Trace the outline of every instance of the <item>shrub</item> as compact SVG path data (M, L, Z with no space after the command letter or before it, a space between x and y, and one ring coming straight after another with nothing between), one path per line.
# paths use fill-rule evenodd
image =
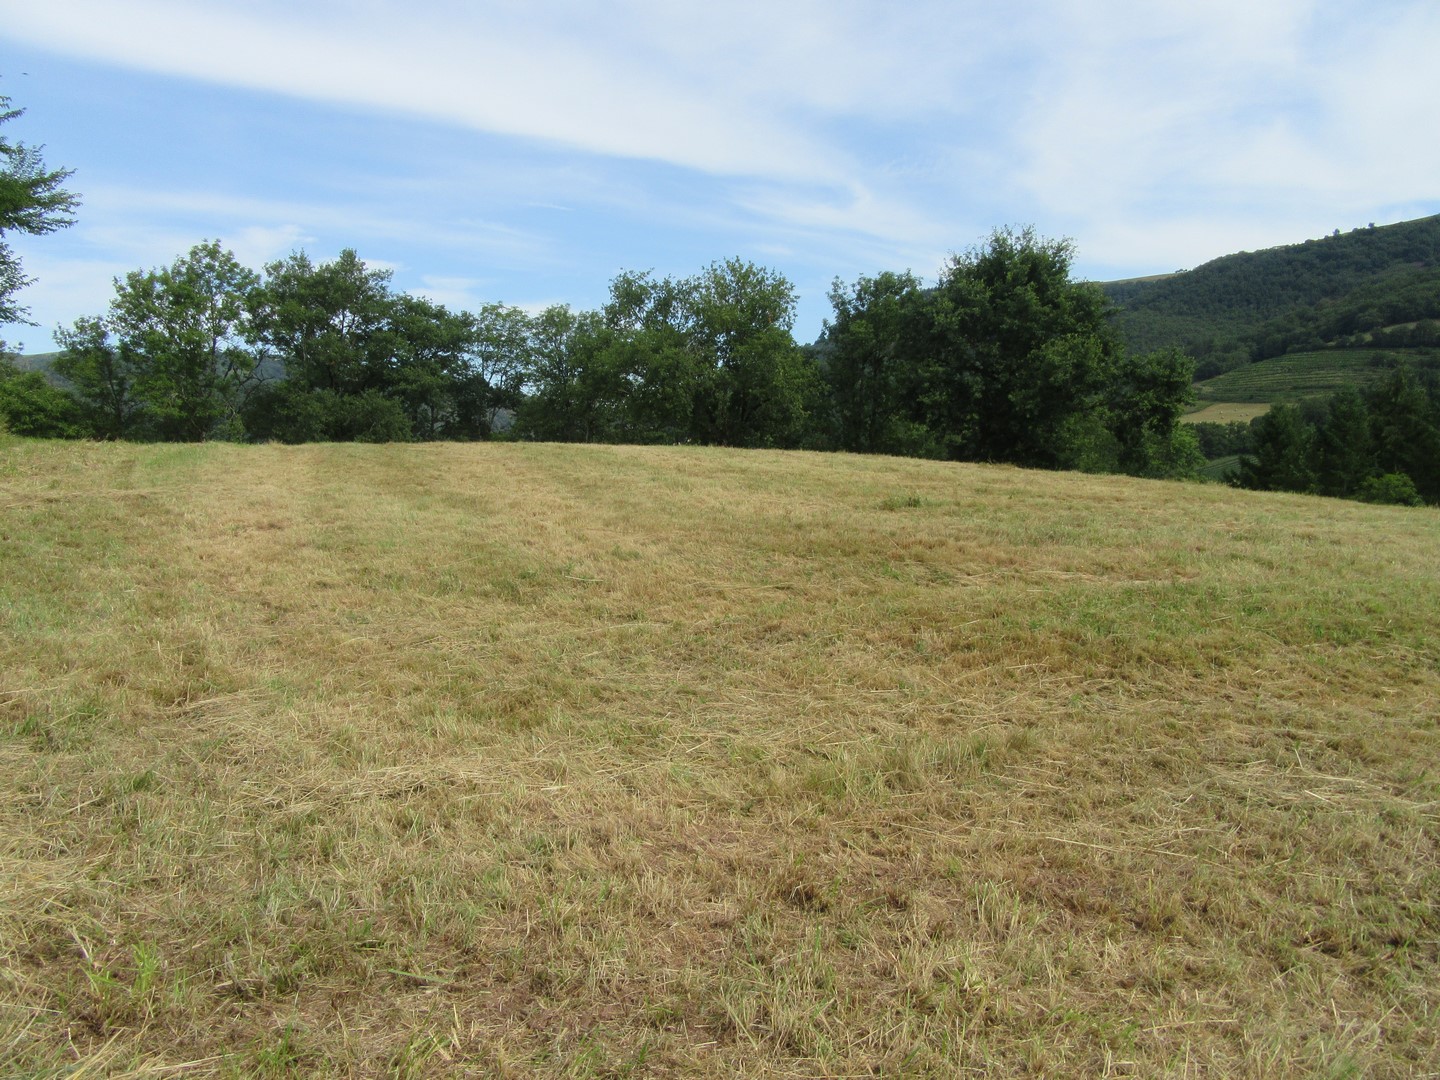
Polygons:
M0 423L14 435L49 438L76 438L86 434L77 403L68 395L53 386L38 372L16 372L12 368L0 372Z
M1405 473L1388 473L1383 475L1369 478L1362 483L1358 491L1358 499L1372 503L1411 506L1422 506L1424 502L1411 478Z
M371 389L359 394L341 394L325 389L307 389L288 381L270 386L252 396L245 410L244 419L248 436L253 439L300 443L314 441L345 441L378 442L408 441L412 436L412 424L401 403Z

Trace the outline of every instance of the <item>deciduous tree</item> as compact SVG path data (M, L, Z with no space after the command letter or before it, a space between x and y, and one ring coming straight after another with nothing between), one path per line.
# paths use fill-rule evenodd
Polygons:
M1071 436L1078 418L1105 408L1106 378L1113 368L1119 345L1106 319L1106 301L1097 287L1070 279L1073 247L1068 241L1044 240L1028 228L1021 231L997 230L984 246L952 259L942 276L933 304L938 385L933 389L933 425L942 434L950 457L1054 468L1073 467L1081 453Z
M386 385L391 357L385 337L392 304L390 271L369 268L353 249L345 249L334 262L316 264L302 251L266 266L264 285L255 295L253 322L255 337L283 364L287 378L306 388L327 390L341 394L356 394Z
M822 369L834 409L835 441L842 450L864 453L931 454L936 440L923 422L922 409L928 377L932 375L924 309L925 298L919 280L910 273L883 272L873 277L860 277L852 287L835 280L829 295L834 314L824 327Z
M1384 473L1398 473L1408 475L1421 496L1428 502L1440 502L1440 417L1435 400L1407 367L1400 366L1373 393L1369 402L1379 470Z
M45 167L39 148L0 137L0 322L24 321L29 311L16 300L17 292L31 281L24 273L20 260L4 240L5 235L12 232L41 235L72 225L79 198L61 186L74 172L64 169L50 170ZM9 97L0 96L0 125L22 116L24 110L12 108Z
M1321 494L1337 497L1354 497L1366 481L1376 474L1376 458L1368 410L1360 395L1352 388L1345 388L1331 397L1323 425L1318 431L1315 444L1317 489Z
M74 399L52 385L39 372L18 370L9 352L0 350L0 433L49 438L70 438L84 435L84 423Z
M732 446L791 446L802 438L811 386L817 376L812 363L791 337L796 299L793 286L783 275L737 258L713 264L688 282L685 300L687 339L700 367L694 425L698 441Z
M245 392L255 381L258 358L250 343L249 308L259 278L214 241L200 244L169 267L145 272L135 270L119 281L105 325L115 334L133 372L133 392L144 404L147 416L159 438L194 442L217 435L240 435L237 414Z
M1115 470L1137 476L1169 477L1191 475L1204 462L1194 433L1180 421L1185 410L1193 401L1193 360L1178 349L1170 348L1147 354L1132 354L1120 349L1114 356L1107 394L1109 410L1108 427L1116 442Z
M98 317L82 317L69 329L59 328L54 337L63 350L53 363L53 370L68 381L93 434L104 439L120 439L139 433L144 419L144 404L135 391L138 371L134 351L128 343L112 341L105 319Z
M1314 490L1316 479L1311 462L1311 449L1315 431L1305 422L1296 406L1278 403L1254 423L1254 455L1242 457L1237 480L1239 486L1258 490L1307 492Z

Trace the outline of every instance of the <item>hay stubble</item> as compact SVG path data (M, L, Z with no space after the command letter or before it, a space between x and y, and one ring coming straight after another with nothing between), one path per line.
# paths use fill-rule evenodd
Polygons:
M1440 1069L1437 675L1440 531L1434 513L1122 480L843 456L555 446L99 447L13 441L0 448L0 791L0 1063L10 1070L217 1074L782 1075L935 1074L1409 1075Z

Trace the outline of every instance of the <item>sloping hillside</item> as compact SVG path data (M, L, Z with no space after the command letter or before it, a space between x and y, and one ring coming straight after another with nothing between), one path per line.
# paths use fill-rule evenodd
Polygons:
M1386 350L1351 348L1294 353L1245 365L1199 383L1197 387L1197 405L1201 407L1217 402L1238 403L1297 403L1308 398L1325 397L1345 387L1365 392L1385 379L1396 365L1405 363L1418 373L1440 373L1440 349Z
M873 457L708 449L491 444L251 446L49 443L0 441L0 1076L238 1076L1406 1076L1440 1071L1440 521L1436 514L1220 488Z
M50 378L54 378L50 368L54 360L61 354L57 352L29 354L11 354L10 363L18 370L23 372L38 371Z
M1438 340L1416 340L1415 324L1440 318L1440 215L1393 225L1367 228L1287 246L1224 256L1184 273L1107 284L1102 287L1119 308L1118 324L1130 347L1146 351L1175 344L1200 360L1199 376L1208 377L1256 359L1329 344L1407 347L1440 344L1440 328L1421 328L1419 338L1434 333ZM1376 341L1375 332L1396 326L1408 333Z

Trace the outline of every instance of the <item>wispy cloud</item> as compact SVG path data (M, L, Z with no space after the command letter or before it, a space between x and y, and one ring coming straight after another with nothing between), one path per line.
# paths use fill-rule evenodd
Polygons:
M618 43L605 26L634 27L623 18L601 25L602 7L582 6L562 23L534 15L528 7L452 5L249 5L244 8L185 0L136 0L121 7L104 0L73 0L63 5L7 5L8 32L99 59L182 76L367 107L416 113L496 133L554 141L596 153L661 160L707 171L795 176L837 166L830 153L800 130L728 104L701 86L668 76L668 67L647 62L655 49L647 34L632 34ZM626 47L612 52L585 31L598 27L598 41Z
M211 229L185 233L172 227L170 232L191 237L191 245L205 235L221 238L240 255L242 247L256 265L320 242L320 235L350 235L360 241L402 240L432 248L450 247L512 257L543 258L546 240L526 230L477 217L436 219L411 200L400 204L338 205L184 190L145 190L101 187L87 194L87 205L106 220L126 222L107 241L116 245L124 234L144 238L145 249L174 243L174 236L160 241L150 238L158 220L191 222ZM81 233L98 240L105 227L84 225L82 217Z

